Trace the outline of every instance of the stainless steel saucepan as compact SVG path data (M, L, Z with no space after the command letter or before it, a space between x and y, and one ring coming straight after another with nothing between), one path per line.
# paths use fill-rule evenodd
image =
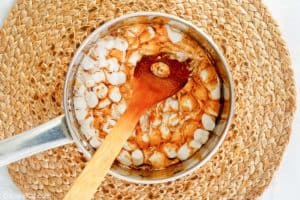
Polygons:
M77 51L70 63L64 86L64 97L63 102L64 110L64 114L56 118L33 129L4 140L0 142L0 166L6 165L10 163L43 151L60 146L72 143L76 143L78 148L86 158L90 158L94 151L80 131L75 119L73 108L72 95L72 90L74 82L74 78L79 64L83 57L83 51L92 43L98 39L99 34L104 33L110 28L126 24L127 25L137 23L141 17L146 18L150 24L153 19L158 17L168 19L170 25L187 33L208 51L216 63L217 70L222 80L222 107L220 116L217 120L215 129L211 135L208 142L194 155L186 161L176 164L162 170L155 170L152 172L141 170L123 168L117 165L113 165L110 171L111 175L131 182L140 183L160 183L173 180L188 174L197 169L207 162L217 150L226 136L233 113L234 102L233 93L233 85L231 75L226 60L217 46L207 34L194 25L180 18L167 14L152 12L141 12L132 14L125 15L110 21L102 25L86 38Z

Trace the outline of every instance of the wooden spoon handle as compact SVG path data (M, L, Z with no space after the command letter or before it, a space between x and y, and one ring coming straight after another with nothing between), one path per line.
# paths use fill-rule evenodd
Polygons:
M98 187L103 180L105 176L108 172L117 156L125 143L132 133L141 114L143 113L144 109L140 110L139 108L133 107L128 106L128 108L118 121L111 131L106 137L104 141L95 153L84 169L74 183L69 191L65 196L64 200L88 200L92 199Z

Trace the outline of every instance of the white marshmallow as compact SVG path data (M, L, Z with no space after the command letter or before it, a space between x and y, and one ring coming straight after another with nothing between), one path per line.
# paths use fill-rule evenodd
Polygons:
M167 124L170 116L170 113L163 113L162 116L162 124Z
M97 108L101 109L106 107L110 105L111 103L111 101L107 98L102 100L101 100L98 105Z
M98 103L98 99L95 93L91 91L87 92L86 92L85 96L87 104L90 108L92 108L96 107L96 106Z
M117 159L119 162L127 166L130 166L132 164L131 157L129 153L130 152L128 152L124 150L122 150L119 155Z
M92 77L92 78L95 82L96 83L102 82L106 80L105 75L106 74L102 71L98 71L96 72L91 75Z
M176 150L176 146L172 144L166 144L163 146L163 150L167 156L167 157L171 159L176 158L177 155Z
M121 102L118 104L113 104L111 108L111 115L113 119L119 119L121 116L125 111L127 107L125 103L126 102Z
M177 113L173 113L171 114L170 115L170 116L168 120L168 125L171 126L176 126L180 123L178 122L180 121Z
M125 51L127 50L128 46L128 45L127 41L119 38L115 38L114 43L113 49L114 48L115 48L119 50L124 52Z
M128 45L127 41L123 40L124 39L116 38L111 36L107 36L107 37L101 39L97 41L98 48L101 52L101 49L111 49L115 48L121 51L126 51L127 47L128 49Z
M187 144L183 144L185 145L182 145L178 151L177 156L180 160L185 160L190 156L190 152L191 153L189 148Z
M90 141L89 142L92 147L97 148L101 145L102 142L101 142L100 138L96 137L92 137Z
M86 117L88 113L87 109L77 109L79 110L75 109L75 116L78 121L82 121Z
M202 145L199 141L195 140L191 140L189 143L189 146L195 149L200 149Z
M160 124L161 126L161 120L159 118L155 118L151 123L151 125L153 128L157 128Z
M124 149L128 151L132 151L137 148L136 145L128 141L127 140L123 147Z
M79 97L83 97L85 93L86 89L84 85L83 84L81 85L76 85L74 88L74 96ZM81 82L79 80L76 81Z
M149 124L150 126L149 121L149 115L150 114L146 113L144 114L140 117L139 122L141 129L143 132L147 132L149 129Z
M134 51L129 58L128 61L130 63L134 66L136 66L137 62L141 60L142 56L139 51Z
M87 108L87 104L85 98L81 96L77 97L75 97L73 98L74 108L77 109L85 109Z
M112 87L114 88L110 89L109 94L109 98L114 102L118 102L120 101L122 97L120 91L118 87Z
M194 132L194 140L198 141L202 144L205 144L207 141L209 137L209 132L205 130L201 129L196 129Z
M95 86L96 84L95 80L93 78L90 74L85 73L84 75L83 73L83 77L86 87L90 88L91 87Z
M94 118L92 117L88 117L88 118L81 121L80 131L81 129L81 131L87 139L91 139L89 138L94 137L96 136L96 131L92 126L92 122L93 124Z
M209 95L212 100L219 100L221 96L221 88L219 79L218 78L218 82L216 86L212 91L211 89Z
M163 112L172 111L178 111L179 107L179 105L178 100L171 97L167 98L164 105Z
M183 36L182 37L182 33L178 32L180 31L173 28L168 25L165 25L167 31L168 37L173 43L177 43L181 41Z
M202 81L206 82L208 78L209 75L206 69L203 69L200 73L200 77Z
M162 166L164 163L164 158L165 158L163 153L155 151L149 158L149 161L153 164L151 165L158 166Z
M88 56L84 56L84 57L80 65L84 70L90 70L95 68L96 64L96 63L93 59Z
M175 54L177 59L179 62L183 62L187 60L188 59L188 55L186 53L182 52L176 52L176 54Z
M95 52L99 58L99 60L105 59L105 58L107 55L107 50L104 44L105 42L106 41L102 39L98 39L100 40L97 40L97 46L95 50Z
M109 83L113 85L117 85L124 84L126 81L126 74L124 72L121 71L117 72L107 73L107 79Z
M117 105L117 109L120 114L122 114L126 111L127 107L127 103L126 105L125 101L122 101Z
M203 114L201 120L203 127L207 130L212 131L214 129L215 125L215 118L209 115L205 114Z
M168 127L164 124L162 124L159 128L159 129L161 133L162 138L164 139L168 139L170 135L170 131Z
M134 150L131 154L132 158L132 160L134 165L138 166L143 164L144 157L142 151L139 149Z
M111 119L108 119L104 124L103 122L102 129L105 133L109 134L111 130L116 123L116 121Z
M154 29L150 26L147 27L147 31L148 31L150 35L150 39L154 38L155 37L155 33Z
M104 83L100 83L100 84L96 86L93 88L93 92L97 95L98 98L102 99L106 97L108 93L108 89L106 85Z
M120 66L117 59L115 58L110 58L112 59L108 59L107 62L108 67L107 68L109 72L114 72L119 71L120 67Z
M142 141L147 143L148 142L150 141L149 135L147 134L143 134L142 137Z

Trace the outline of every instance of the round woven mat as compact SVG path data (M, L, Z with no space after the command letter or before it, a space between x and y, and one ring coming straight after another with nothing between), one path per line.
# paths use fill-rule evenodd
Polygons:
M138 11L160 11L176 15L194 23L210 34L223 51L230 65L235 85L236 101L235 116L227 138L213 159L195 173L177 181L163 184L151 185L132 184L107 176L96 195L97 199L254 199L261 194L269 183L280 162L284 150L289 140L291 123L295 107L295 89L289 54L285 44L281 37L277 26L264 6L259 0L250 1L226 0L150 0L134 1L104 0L99 2L82 0L53 0L33 1L19 0L12 11L0 33L0 139L5 138L30 128L57 116L63 112L61 105L64 78L68 65L76 49L86 36L105 21L127 13ZM84 160L73 144L48 151L10 165L9 172L15 182L28 199L62 199L72 183L84 165Z

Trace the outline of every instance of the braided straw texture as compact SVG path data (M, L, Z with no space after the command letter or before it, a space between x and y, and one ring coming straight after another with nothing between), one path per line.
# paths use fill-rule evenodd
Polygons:
M276 24L260 0L146 0L134 1L104 0L100 1L72 0L35 0L31 1L19 0L12 11L0 33L0 138L2 139L36 126L63 113L62 102L64 76L74 52L87 35L104 22L117 16L138 11L160 11L179 16L195 24L211 35L224 53L230 65L235 84L236 102L235 115L227 138L213 159L196 172L177 181L154 185L141 185L124 182L108 175L96 194L95 199L233 199L256 199L270 182L273 175L280 163L283 152L289 140L292 120L295 109L295 88L289 53ZM9 166L9 172L15 182L28 199L62 199L76 177L84 166L84 160L73 144L39 154L15 163Z

